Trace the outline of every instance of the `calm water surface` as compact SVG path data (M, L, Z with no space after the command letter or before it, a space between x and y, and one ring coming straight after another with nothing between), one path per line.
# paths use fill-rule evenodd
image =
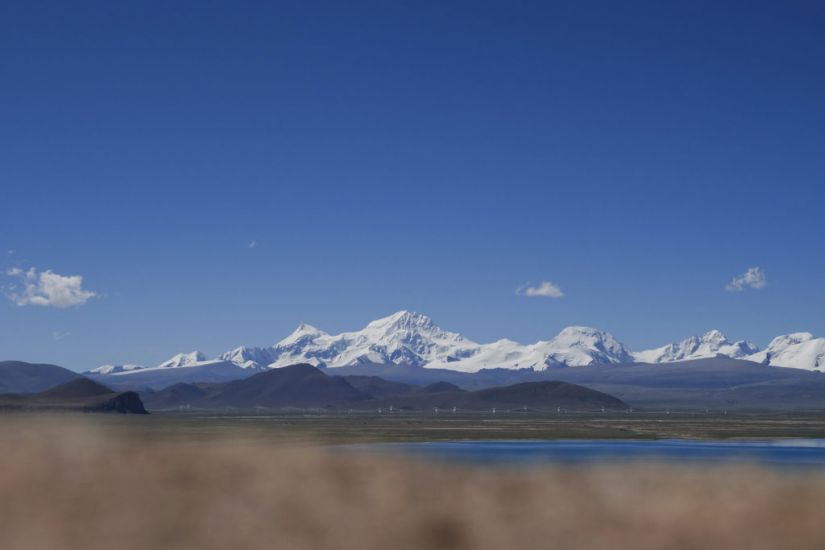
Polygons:
M794 439L790 440L756 441L727 441L721 442L674 440L641 441L619 440L496 441L437 442L374 444L351 446L359 451L408 454L450 461L508 465L552 463L589 463L629 461L681 462L694 463L732 463L739 462L760 463L781 466L800 466L825 467L825 439Z

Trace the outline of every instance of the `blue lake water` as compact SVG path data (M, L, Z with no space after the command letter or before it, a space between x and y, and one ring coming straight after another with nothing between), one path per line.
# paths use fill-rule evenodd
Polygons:
M350 446L360 451L384 453L399 453L441 460L498 465L534 465L550 463L576 464L650 461L654 462L700 464L713 463L757 463L781 466L798 466L825 467L825 439L793 439L788 440L752 441L632 440L565 440L543 441L470 441L374 444Z

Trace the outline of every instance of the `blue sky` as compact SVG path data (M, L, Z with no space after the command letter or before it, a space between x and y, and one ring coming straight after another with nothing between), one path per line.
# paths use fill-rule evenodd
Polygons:
M199 349L211 354L242 344L271 345L303 320L330 331L350 330L402 308L427 313L440 325L483 342L505 337L525 342L549 338L569 324L586 324L609 331L637 350L715 328L764 346L776 334L804 330L825 335L825 153L825 6L816 2L174 2L5 2L0 9L0 182L3 197L0 230L5 298L0 306L0 356L85 369L106 362L156 363L175 352ZM726 292L726 284L756 266L767 282ZM557 285L563 297L529 296L516 290L547 281ZM46 271L75 279L42 278Z

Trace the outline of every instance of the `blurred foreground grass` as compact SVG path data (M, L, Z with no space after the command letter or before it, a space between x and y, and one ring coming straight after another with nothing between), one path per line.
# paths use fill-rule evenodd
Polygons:
M319 446L290 446L256 438L214 436L208 439L151 438L76 415L56 419L31 417L3 420L0 436L0 549L9 550L295 549L379 550L584 548L589 549L825 548L825 475L814 471L779 472L748 465L704 468L632 466L548 467L521 471L438 464L401 457L332 453Z

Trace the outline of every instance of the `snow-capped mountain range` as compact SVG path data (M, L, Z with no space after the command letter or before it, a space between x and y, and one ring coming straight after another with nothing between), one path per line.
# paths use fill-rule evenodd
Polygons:
M637 362L648 363L655 363L672 362L713 357L721 355L739 359L744 359L758 352L758 346L746 341L729 342L724 334L717 330L712 330L701 336L692 336L678 343L673 343L662 347L635 353L634 357Z
M410 366L472 372L491 368L544 370L552 368L574 367L598 364L645 363L664 363L714 357L720 355L752 361L772 366L825 371L825 338L815 338L811 333L795 333L775 338L764 351L747 341L730 342L721 332L715 330L655 349L633 352L609 333L588 327L574 326L566 328L552 339L525 345L505 339L485 344L476 343L459 334L442 330L426 315L401 311L370 323L361 330L333 335L303 323L291 334L271 347L239 347L210 360L198 351L177 355L155 367L149 369L135 365L107 365L91 370L91 374L126 376L138 372L226 363L249 369L262 370L300 363L306 363L329 368L367 364Z

